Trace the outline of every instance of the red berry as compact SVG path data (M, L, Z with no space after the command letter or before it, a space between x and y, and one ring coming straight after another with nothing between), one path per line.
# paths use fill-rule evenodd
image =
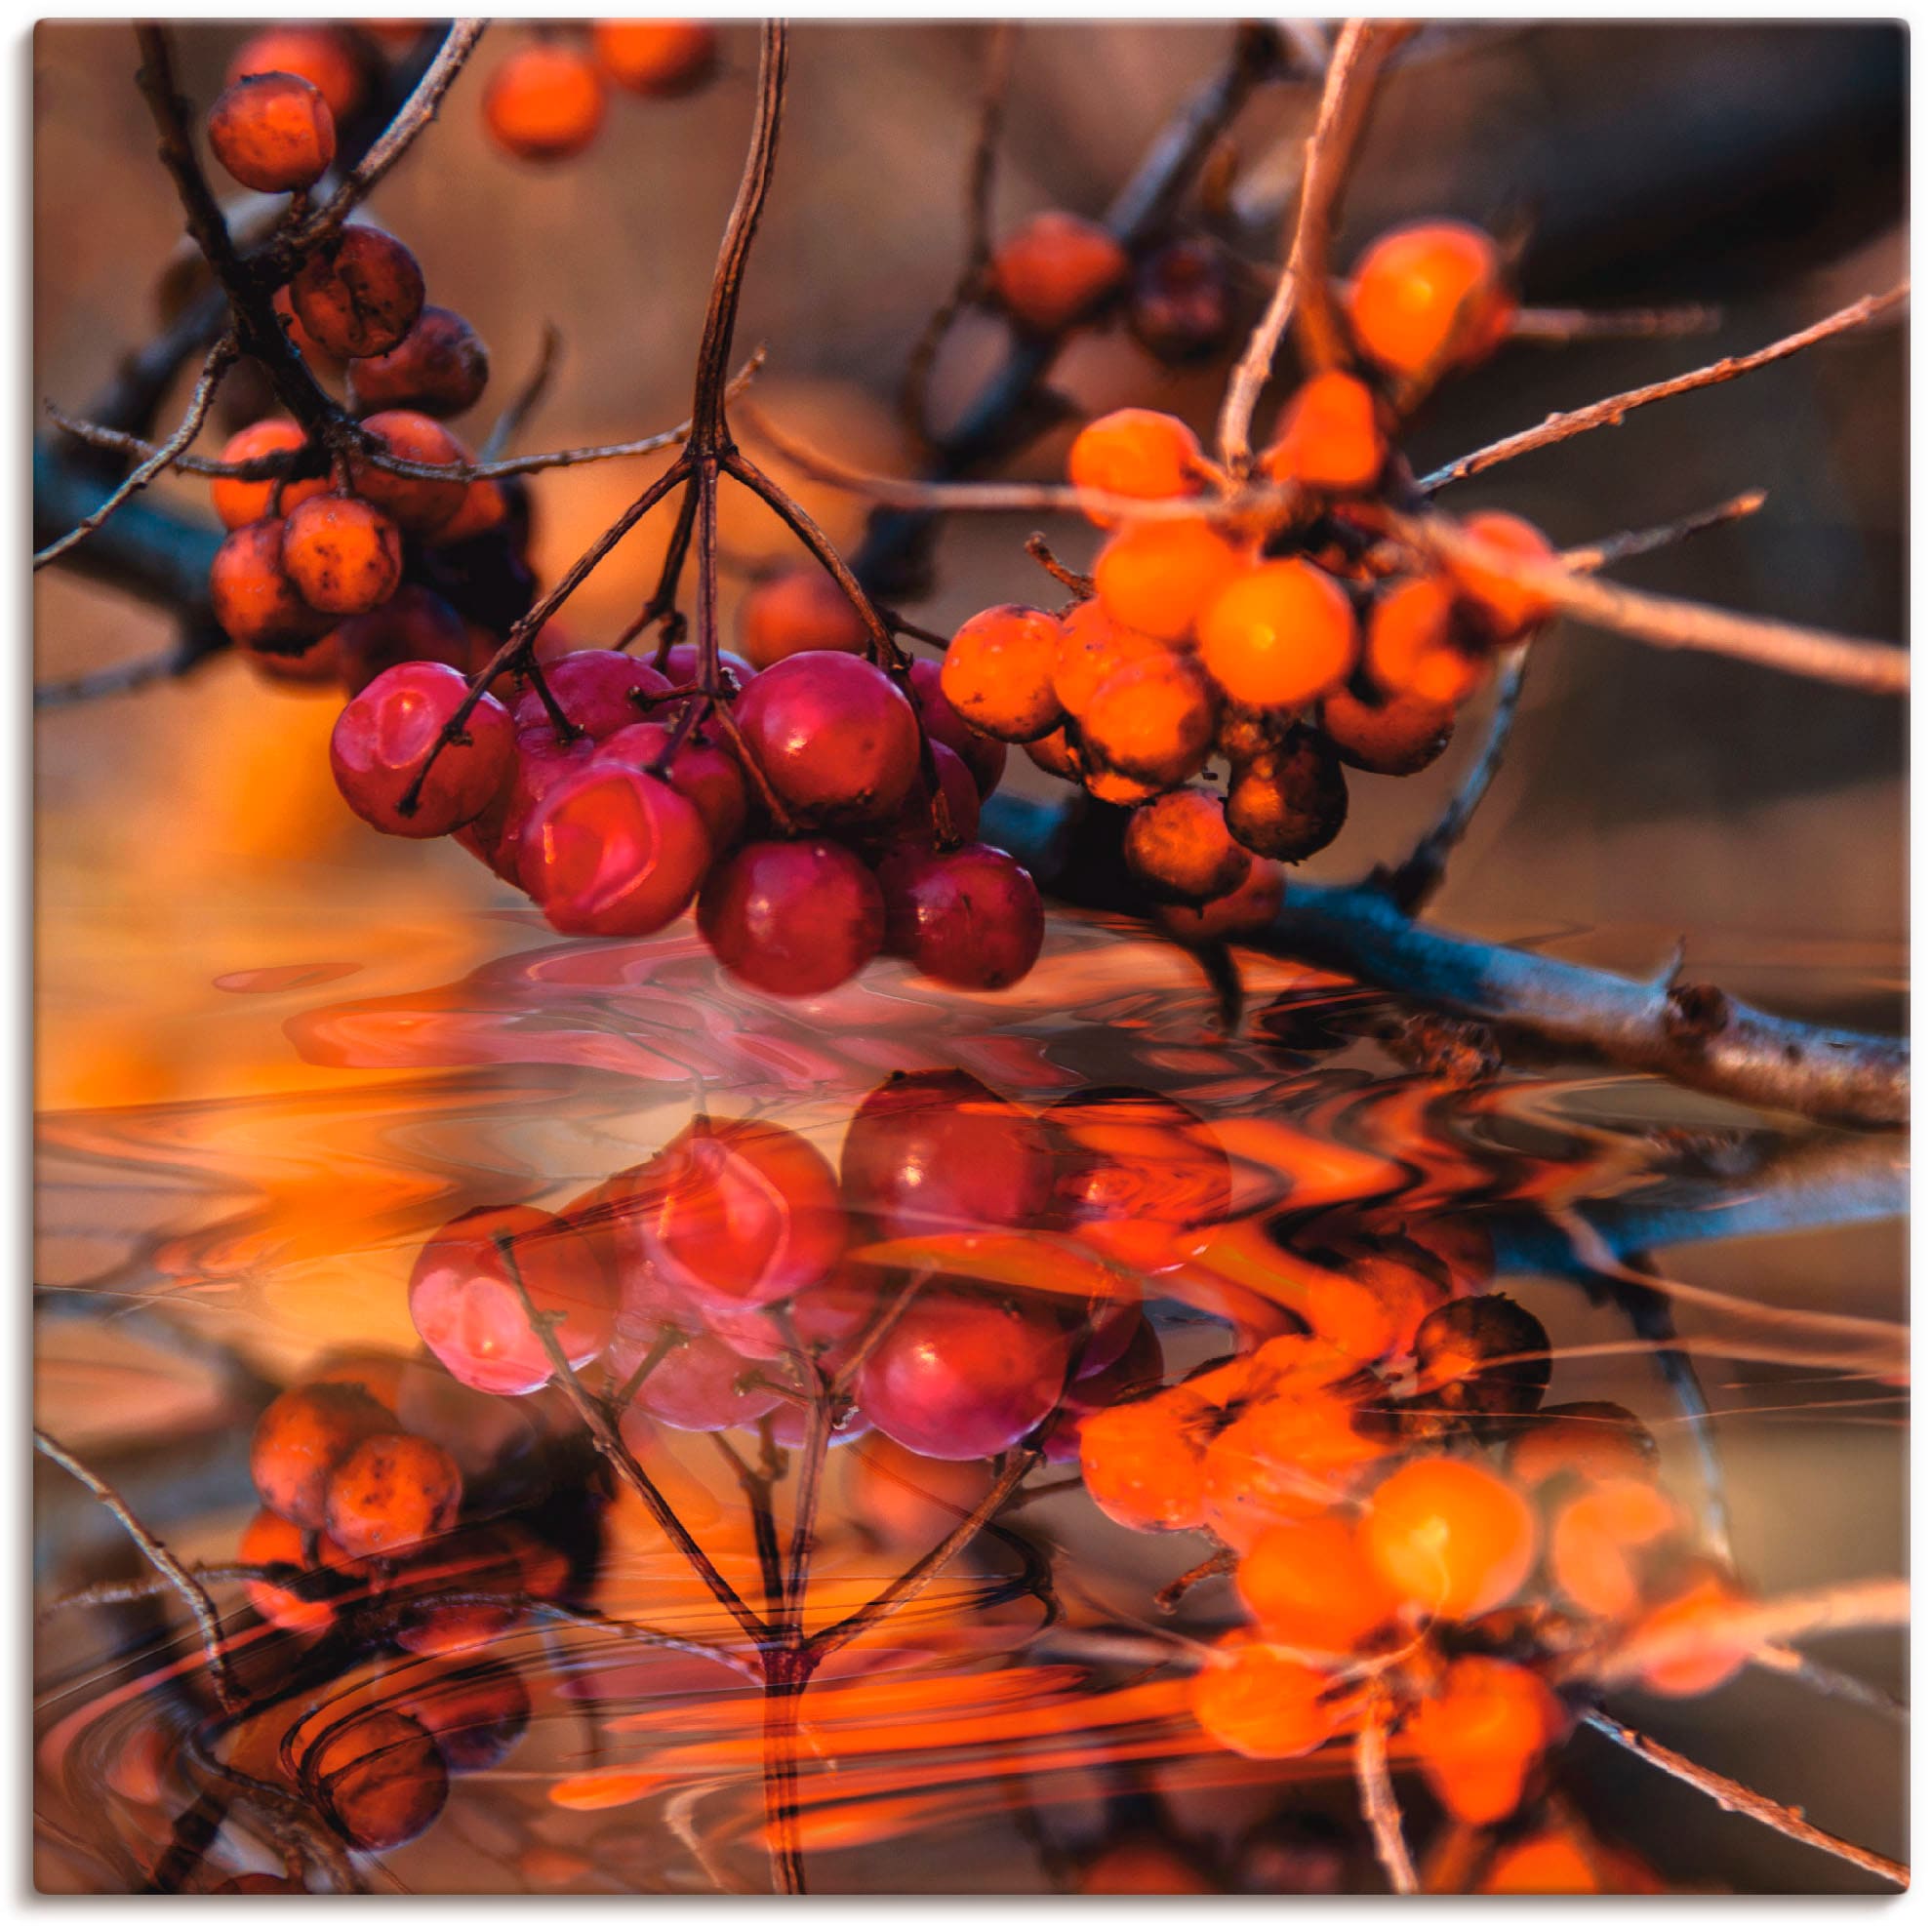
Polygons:
M950 749L970 772L981 798L990 795L998 786L1007 760L1007 743L969 725L942 687L944 671L940 663L922 660L911 663L908 679L912 700L927 738Z
M352 694L359 694L387 669L403 662L439 663L463 672L465 679L473 658L469 634L461 617L443 598L417 583L406 582L382 607L344 621L334 632L341 648L343 682Z
M1031 875L1008 854L986 844L970 844L955 850L925 855L903 844L879 870L886 916L885 945L894 953L906 956L924 974L956 987L985 990L1006 988L1026 976L1039 955L1044 934L1044 910Z
M599 741L625 727L650 718L653 711L639 700L664 696L674 686L647 662L620 651L580 650L560 657L543 669L545 684L568 721L586 735ZM519 730L550 727L549 711L537 690L530 686L514 702L511 713Z
M354 362L349 377L357 403L366 410L405 409L439 418L462 414L474 405L487 386L489 368L488 350L467 320L449 308L425 304L413 328L392 349Z
M352 222L336 239L311 255L289 286L294 314L317 345L342 359L381 354L398 345L416 324L423 306L424 285L421 268L408 247L379 228Z
M697 917L702 936L729 972L755 986L776 994L806 996L826 992L854 976L878 953L884 936L885 910L878 885L859 859L835 843L819 840L793 843L749 843L712 870L700 899Z
M219 97L207 117L210 144L224 169L243 185L267 194L307 189L327 171L337 151L334 116L326 100L312 82L289 73L262 73L237 80Z
M638 771L594 759L557 780L518 831L518 878L553 927L566 934L641 938L664 928L688 906L712 859L704 820L696 806L667 783Z
M751 1424L781 1402L777 1390L757 1381L762 1377L758 1367L708 1331L686 1335L659 1359L636 1391L635 1405L661 1423L684 1431L714 1432ZM626 1337L613 1346L611 1363L614 1380L624 1383L648 1354L651 1345Z
M785 804L821 822L861 825L890 822L904 801L919 767L919 731L911 705L886 673L860 657L813 650L789 657L754 677L736 704L734 715L769 782Z
M395 474L363 459L350 458L350 481L357 494L381 507L401 529L413 534L431 534L449 525L467 502L471 484L463 480L439 481ZM393 409L368 417L361 425L382 452L394 458L428 466L454 466L467 461L468 452L449 430L428 416L409 409Z
M527 1207L470 1210L448 1223L424 1244L412 1271L409 1287L410 1319L429 1348L459 1382L485 1392L519 1395L540 1390L553 1376L551 1357L532 1318L549 1319L549 1330L573 1369L580 1369L601 1355L612 1336L615 1287L590 1246L560 1219ZM507 1258L496 1240L501 1236L510 1243Z
M454 668L434 662L409 662L387 669L345 705L332 733L329 758L339 789L359 817L384 832L418 839L445 834L479 816L502 791L513 766L514 742L509 716L494 699L484 694L463 722L463 739L447 743L430 766L413 813L404 814L402 800L441 734L465 700L468 685Z
M981 794L963 760L948 747L937 741L928 742L940 793L946 804L946 825L951 841L972 841L977 835L981 812ZM928 789L923 771L915 779L894 826L896 843L905 843L924 854L932 849L939 835L939 820L933 791Z
M1024 330L1044 335L1059 333L1080 321L1122 284L1129 271L1129 258L1119 242L1102 225L1069 213L1050 210L1033 216L997 245L987 274L994 298Z
M696 732L680 745L663 780L693 803L704 819L714 857L731 848L743 833L750 807L742 767L728 750ZM597 742L594 761L621 763L638 770L651 770L672 739L671 727L656 722L638 722L620 729Z

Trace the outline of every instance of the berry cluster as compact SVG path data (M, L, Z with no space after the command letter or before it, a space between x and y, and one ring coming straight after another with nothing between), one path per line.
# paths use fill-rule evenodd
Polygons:
M497 66L489 78L483 104L485 127L497 144L515 159L557 162L586 150L602 128L611 87L647 98L676 98L701 89L717 70L718 49L715 30L704 21L665 20L609 20L587 22L588 32L558 27L527 42Z
M1204 1530L1225 1545L1252 1623L1221 1637L1195 1680L1192 1708L1209 1736L1248 1757L1299 1757L1359 1724L1373 1698L1393 1708L1400 1735L1444 1809L1470 1826L1495 1824L1515 1813L1545 1755L1568 1731L1573 1712L1548 1677L1550 1660L1609 1631L1691 1626L1736 1599L1733 1581L1697 1551L1682 1509L1659 1487L1656 1445L1629 1411L1601 1402L1539 1408L1551 1367L1541 1323L1511 1300L1429 1277L1419 1291L1393 1278L1404 1263L1370 1271L1399 1292L1392 1326L1352 1350L1310 1333L1274 1337L1255 1350L1087 1418L1079 1436L1086 1489L1106 1515L1134 1530ZM1642 1683L1654 1693L1702 1694L1735 1673L1747 1655L1715 1635L1706 1650L1651 1668Z
M1107 802L1132 806L1126 860L1152 895L1190 907L1189 934L1235 934L1266 919L1275 879L1263 863L1305 859L1338 835L1348 804L1344 768L1406 776L1432 762L1497 652L1530 635L1550 610L1510 577L1511 564L1552 555L1537 531L1508 514L1474 514L1463 526L1496 563L1394 574L1377 545L1379 501L1402 495L1408 473L1391 448L1401 421L1443 374L1481 359L1506 333L1514 309L1495 244L1472 228L1439 221L1396 230L1374 242L1357 264L1345 302L1356 365L1315 373L1289 397L1257 468L1268 488L1256 507L1228 505L1239 490L1176 417L1130 407L1091 422L1071 444L1067 474L1108 535L1093 570L1092 593L1059 615L1009 605L971 618L948 646L943 687L966 720ZM1073 236L1065 217L1041 218L994 258L993 285L1025 324L1065 326L1116 282L1126 263L1102 229ZM1188 785L1215 756L1229 770L1224 797Z

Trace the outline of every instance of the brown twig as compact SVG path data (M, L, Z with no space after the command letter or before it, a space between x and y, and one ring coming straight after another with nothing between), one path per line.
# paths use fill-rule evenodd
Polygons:
M1050 577L1072 594L1083 598L1092 596L1096 590L1095 578L1069 569L1060 562L1048 542L1044 533L1036 532L1028 537L1024 544L1025 550Z
M1361 1813L1369 1827L1378 1858L1395 1894L1407 1896L1419 1892L1417 1873L1402 1832L1401 1816L1388 1769L1386 1709L1379 1694L1374 1696L1364 1712L1354 1746L1354 1769Z
M562 333L553 322L544 321L538 354L529 374L497 418L480 448L479 459L486 463L501 458L515 434L540 404L552 379L563 343Z
M1598 1709L1583 1713L1582 1723L1636 1756L1711 1797L1722 1807L1903 1887L1910 1884L1910 1870L1904 1864L1853 1844L1814 1825L1795 1810L1771 1799L1737 1781L1700 1765Z
M1679 542L1754 515L1762 509L1768 498L1764 489L1746 491L1719 503L1663 525L1617 534L1592 543L1562 550L1562 565L1577 573L1591 573L1674 545Z
M42 1428L33 1427L34 1448L84 1485L124 1528L137 1546L184 1601L196 1623L215 1694L224 1712L238 1711L244 1702L233 1681L221 1637L219 1615L205 1587L161 1540L143 1526L113 1488Z
M1569 412L1550 415L1541 424L1487 445L1424 477L1417 486L1426 494L1537 450L1552 446L1598 427L1620 425L1630 413L1652 403L1728 381L1787 358L1824 341L1861 327L1904 302L1911 285L1904 283L1883 296L1868 296L1806 328L1748 354L1729 357L1671 379L1624 392Z
M1589 340L1674 338L1713 332L1723 324L1723 309L1698 302L1645 309L1608 309L1519 307L1512 315L1508 333L1512 340L1559 344Z
M1217 424L1217 444L1224 467L1244 478L1251 464L1250 431L1255 409L1287 331L1297 316L1305 356L1314 368L1334 365L1342 340L1328 288L1327 254L1335 218L1385 60L1413 29L1412 23L1357 20L1345 24L1329 62L1315 124L1308 142L1296 218L1287 257L1273 294L1228 381Z

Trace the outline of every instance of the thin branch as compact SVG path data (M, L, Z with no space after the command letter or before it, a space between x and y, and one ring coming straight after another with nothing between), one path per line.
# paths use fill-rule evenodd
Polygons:
M1440 513L1412 516L1389 513L1386 526L1426 555L1481 569L1536 592L1556 611L1655 647L1720 654L1784 672L1878 695L1905 696L1910 686L1909 651L1901 647L1735 613L1581 576L1557 561L1530 561L1508 557Z
M220 648L183 644L152 654L133 659L67 679L34 684L33 706L36 712L56 710L133 692L158 682L178 679L223 650Z
M546 391L560 354L564 337L554 323L545 320L536 360L525 381L497 418L479 451L480 460L486 463L501 458L517 431L535 411Z
M1739 1782L1705 1767L1600 1711L1587 1711L1581 1722L1648 1763L1708 1795L1726 1810L1732 1811L1904 1888L1910 1884L1910 1870L1904 1864L1855 1845L1813 1825L1793 1809L1770 1799Z
M1723 324L1723 309L1698 302L1647 309L1516 308L1507 333L1513 340L1559 344L1588 340L1674 338L1713 332Z
M115 1490L42 1428L33 1427L34 1448L84 1485L121 1524L142 1553L182 1598L197 1624L213 1688L223 1710L233 1713L245 1703L232 1681L216 1608L204 1586L159 1539L141 1523Z
M1388 1769L1386 1713L1379 1698L1368 1706L1355 1740L1354 1768L1361 1813L1370 1829L1376 1852L1393 1892L1406 1896L1419 1892L1417 1872L1402 1832L1401 1816Z
M1723 359L1674 378L1625 392L1570 412L1550 415L1541 424L1482 447L1423 478L1418 485L1425 494L1482 472L1501 463L1599 427L1620 425L1630 412L1652 403L1725 382L1790 357L1819 342L1864 326L1902 303L1910 292L1909 281L1881 296L1868 296L1810 326L1751 353Z
M1729 500L1664 525L1613 535L1593 543L1562 550L1563 565L1578 573L1594 573L1631 559L1669 547L1697 535L1753 516L1763 508L1768 498L1766 491L1757 489L1740 493Z
M1413 30L1413 23L1353 20L1345 24L1328 66L1314 127L1308 141L1295 223L1285 262L1273 294L1228 383L1217 426L1217 443L1224 467L1244 477L1251 463L1250 432L1254 412L1288 328L1302 310L1304 344L1314 366L1334 365L1340 337L1328 291L1327 256L1339 203L1354 160L1383 63Z
M198 435L215 401L222 381L240 352L234 334L222 334L208 351L187 411L180 426L115 488L97 509L77 523L66 535L35 552L32 565L36 571L66 553L103 524L125 502L177 461Z

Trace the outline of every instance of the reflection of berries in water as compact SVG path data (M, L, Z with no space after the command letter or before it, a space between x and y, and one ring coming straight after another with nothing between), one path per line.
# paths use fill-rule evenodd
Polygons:
M1339 1730L1348 1716L1347 1704L1324 1700L1331 1682L1323 1672L1236 1633L1225 1638L1191 1681L1190 1705L1205 1733L1229 1749L1251 1758L1296 1758L1315 1750Z
M319 1596L316 1581L296 1576L287 1582L264 1579L246 1581L245 1592L251 1606L264 1619L282 1628L297 1632L316 1632L327 1628L335 1617L333 1608ZM299 1575L309 1570L302 1528L271 1511L262 1508L243 1531L236 1552L241 1563L255 1565L288 1565Z
M1647 1478L1612 1478L1597 1483L1569 1500L1554 1515L1550 1530L1549 1568L1551 1582L1562 1596L1589 1615L1614 1620L1628 1620L1639 1610L1644 1600L1646 1555L1681 1530L1683 1521L1675 1505Z
M487 1663L442 1673L412 1689L400 1707L430 1734L451 1774L487 1770L501 1764L513 1751L527 1730L532 1708L528 1690L516 1669L502 1663Z
M1516 1432L1509 1441L1508 1462L1511 1476L1531 1489L1562 1475L1585 1480L1657 1477L1658 1448L1655 1439L1630 1410L1612 1402L1592 1400L1542 1407L1537 1423Z
M1435 1694L1424 1700L1409 1721L1409 1735L1431 1789L1450 1813L1468 1826L1490 1826L1508 1818L1520 1804L1529 1775L1567 1723L1559 1701L1544 1681L1522 1665L1470 1655L1451 1662Z
M1306 1651L1348 1654L1386 1625L1399 1602L1362 1552L1349 1519L1330 1513L1274 1525L1264 1530L1240 1562L1236 1579L1240 1595L1267 1637Z
M1409 1462L1387 1478L1370 1499L1362 1523L1363 1546L1372 1564L1399 1596L1439 1618L1472 1617L1507 1602L1528 1575L1537 1551L1537 1521L1519 1492L1495 1473L1470 1461L1429 1456Z
M1202 1475L1202 1447L1213 1413L1207 1401L1182 1386L1158 1395L1093 1413L1080 1426L1080 1457L1083 1480L1097 1507L1114 1522L1132 1530L1188 1530L1204 1522L1206 1503Z
M394 1711L377 1710L358 1715L321 1738L302 1760L302 1778L330 1821L360 1850L381 1853L407 1843L427 1829L444 1807L448 1792L448 1769L433 1737L416 1720Z
M454 1460L441 1447L420 1437L390 1432L366 1438L339 1464L329 1478L325 1507L327 1530L350 1557L379 1557L406 1551L447 1531L455 1522L463 1496L463 1477Z
M1494 1294L1461 1299L1433 1309L1415 1331L1419 1397L1424 1406L1458 1418L1492 1420L1518 1418L1535 1410L1550 1379L1551 1367L1548 1333L1540 1320L1510 1298Z
M759 1382L758 1367L706 1331L686 1335L667 1349L647 1375L635 1394L635 1406L663 1424L683 1431L713 1432L754 1424L780 1402L778 1389ZM617 1383L626 1382L648 1355L651 1346L623 1336L612 1345L611 1368Z
M251 1445L251 1475L263 1504L286 1520L306 1530L320 1530L327 1524L326 1499L330 1479L339 1465L366 1438L395 1429L395 1415L358 1385L323 1384L282 1392L261 1415Z
M1230 1197L1230 1172L1226 1154L1202 1119L1172 1100L1133 1089L1096 1089L1060 1100L1045 1114L1059 1130L1064 1147L1056 1193L1059 1207L1086 1236L1124 1262L1152 1272L1170 1268L1186 1255L1174 1233L1221 1220Z

